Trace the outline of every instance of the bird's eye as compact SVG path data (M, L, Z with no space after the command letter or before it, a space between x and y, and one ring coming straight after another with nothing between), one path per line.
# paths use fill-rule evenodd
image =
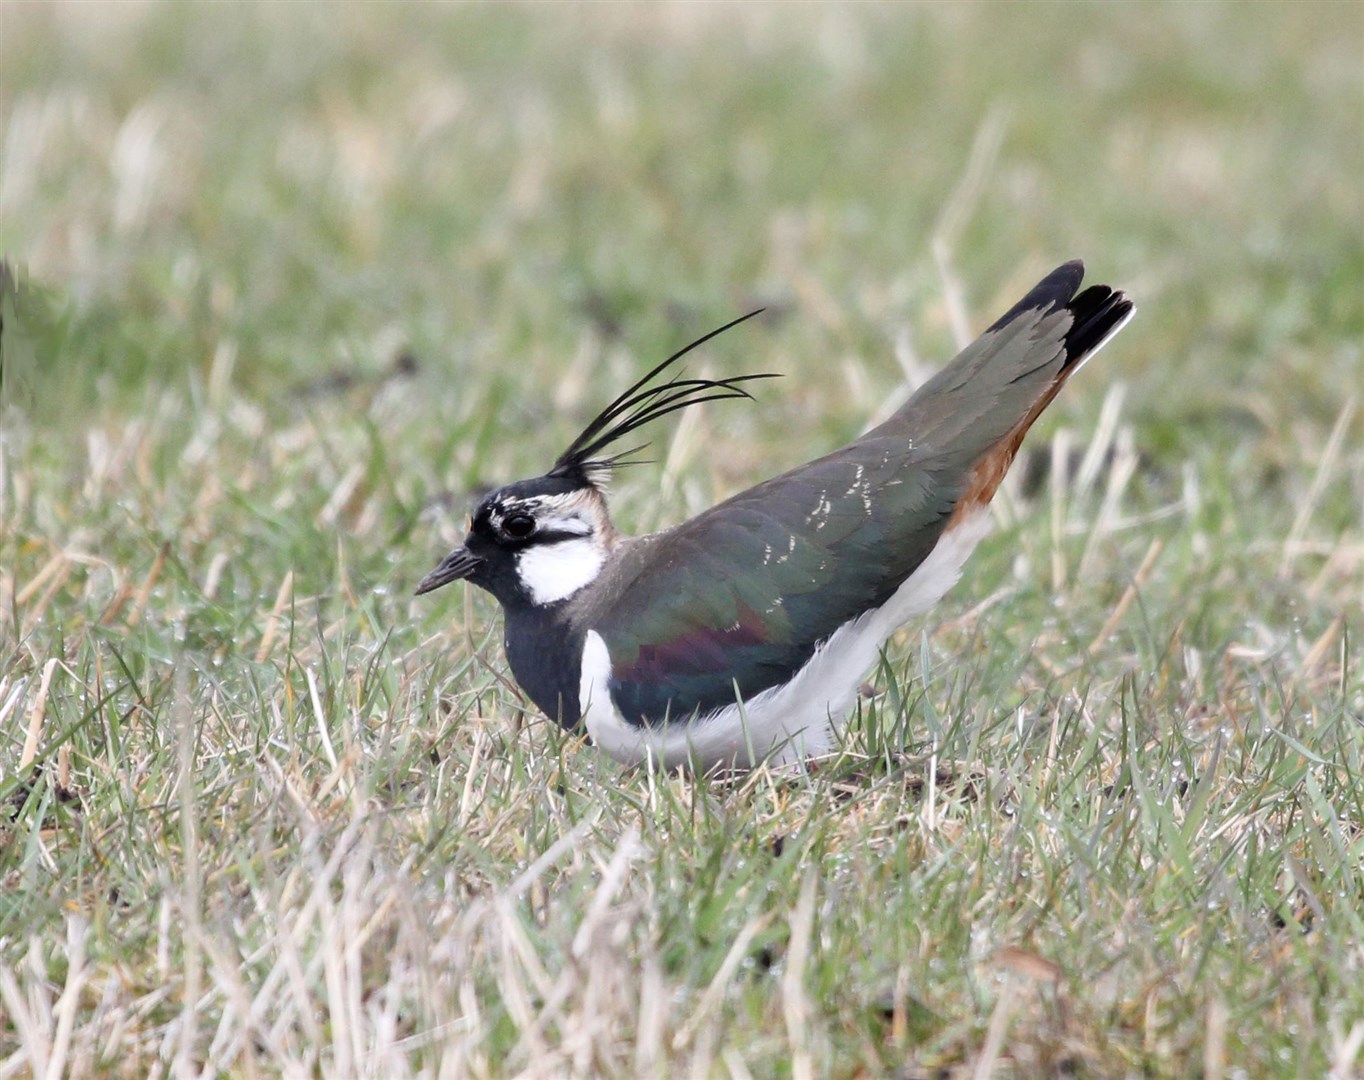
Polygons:
M527 514L517 513L508 516L502 523L502 528L505 534L514 539L523 539L529 536L534 532L536 525L534 518Z

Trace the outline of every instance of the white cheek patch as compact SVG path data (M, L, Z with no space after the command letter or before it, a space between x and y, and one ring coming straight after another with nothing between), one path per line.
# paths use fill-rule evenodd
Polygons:
M530 546L517 556L517 567L520 580L536 605L550 604L566 598L595 580L605 560L605 553L592 537Z

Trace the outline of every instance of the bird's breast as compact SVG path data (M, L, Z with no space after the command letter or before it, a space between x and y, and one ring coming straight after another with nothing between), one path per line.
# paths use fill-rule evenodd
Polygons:
M562 617L561 604L546 608L529 607L506 610L504 650L516 682L539 709L567 729L575 729L581 718L578 693L584 637Z

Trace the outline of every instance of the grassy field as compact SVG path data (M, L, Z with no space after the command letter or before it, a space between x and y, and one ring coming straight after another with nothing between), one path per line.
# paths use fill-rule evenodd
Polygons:
M1364 6L1351 3L843 6L466 6L9 3L0 4L0 246L8 257L0 393L0 1077L57 1076L1350 1077L1364 1067L1364 76ZM483 486L542 472L587 418L646 365L754 304L770 313L707 347L697 371L781 371L753 405L720 404L655 430L654 462L622 474L613 505L627 530L657 528L856 434L1055 263L1074 256L1138 300L1138 318L1047 414L965 579L933 618L896 638L838 758L811 774L701 780L622 768L540 719L506 679L495 605L458 587L414 601L411 588L460 535L466 503Z

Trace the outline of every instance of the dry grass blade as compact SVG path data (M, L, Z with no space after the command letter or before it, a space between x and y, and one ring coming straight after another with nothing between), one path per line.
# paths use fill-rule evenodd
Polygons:
M797 904L790 917L791 935L786 967L782 979L782 1003L791 1054L791 1069L794 1080L814 1080L815 1070L810 1045L811 1004L805 989L814 920L817 877L812 868L805 873Z
M1303 497L1296 515L1284 543L1279 572L1284 572L1292 559L1294 550L1305 535L1341 455L1347 433L1353 420L1357 405L1357 399L1350 395L1342 405L1328 437L1310 484Z
M25 739L19 762L20 772L26 771L35 760L41 740L48 697L53 675L60 662L55 656L47 660L43 667L41 678L29 712Z
M704 1028L706 1023L724 996L740 965L746 957L754 939L772 922L774 915L770 913L750 920L742 927L725 955L723 960L692 1013L680 1027L673 1040L673 1050L680 1050L689 1045Z
M1138 569L1099 631L1091 642L1087 651L1092 656L1099 654L1146 583L1164 546L1163 541L1159 538L1152 541Z

